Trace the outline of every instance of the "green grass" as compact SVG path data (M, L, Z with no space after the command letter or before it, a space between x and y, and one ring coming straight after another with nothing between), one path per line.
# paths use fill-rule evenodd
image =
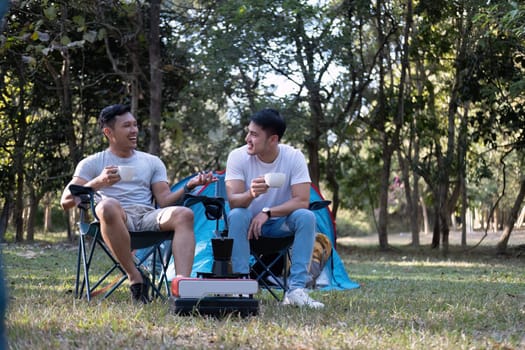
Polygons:
M266 292L256 296L261 300L260 316L245 318L232 316L223 318L173 315L168 302L158 301L146 306L138 306L130 302L127 288L122 287L108 300L95 299L90 302L74 299L73 292L76 262L76 244L39 242L31 245L7 245L2 248L10 298L7 316L8 341L11 349L295 349L525 349L525 254L515 251L507 257L496 257L488 250L476 250L467 254L453 248L446 259L426 248L402 248L382 254L372 247L340 247L339 252L351 277L363 286L359 289L344 291L314 291L312 295L326 304L325 309L318 311L278 305Z

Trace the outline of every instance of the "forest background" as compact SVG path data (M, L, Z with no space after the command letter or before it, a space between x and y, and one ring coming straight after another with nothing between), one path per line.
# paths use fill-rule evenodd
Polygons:
M502 230L496 249L505 253L513 229L523 223L525 120L525 5L518 1L454 0L250 1L17 0L11 2L0 34L0 240L13 242L32 241L39 226L45 231L64 230L72 240L74 219L59 209L59 197L80 158L105 148L105 142L95 123L100 109L111 103L129 103L141 129L139 148L161 156L174 182L201 169L223 169L229 150L244 143L245 129L252 113L264 107L275 107L287 118L288 128L284 141L304 150L313 181L332 202L331 210L336 220L346 215L350 224L362 217L378 235L378 246L386 250L392 221L402 218L414 246L420 245L420 232L432 231L432 248L448 249L450 228L460 223L462 245L466 245L467 232L477 222L482 229Z

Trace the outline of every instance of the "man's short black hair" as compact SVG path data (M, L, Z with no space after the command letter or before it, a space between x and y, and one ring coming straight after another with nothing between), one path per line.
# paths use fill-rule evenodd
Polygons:
M106 107L102 109L99 116L98 121L99 126L101 129L107 126L113 127L115 122L115 117L127 113L131 110L129 105L119 104L114 104Z
M269 108L260 111L256 113L251 117L250 121L261 127L269 136L273 135L277 135L280 141L286 129L286 123L284 119L277 110Z

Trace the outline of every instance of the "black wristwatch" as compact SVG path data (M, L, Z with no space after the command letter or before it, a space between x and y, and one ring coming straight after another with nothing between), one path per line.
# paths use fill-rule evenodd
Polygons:
M264 207L262 210L262 212L268 215L268 218L271 218L271 211L269 207Z

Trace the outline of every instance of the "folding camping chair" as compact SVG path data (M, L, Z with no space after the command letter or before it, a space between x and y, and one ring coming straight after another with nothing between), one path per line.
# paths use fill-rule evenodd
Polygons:
M93 188L70 184L69 188L72 194L80 199L80 203L76 206L80 209L79 234L79 245L75 289L75 298L81 298L84 290L88 301L93 296L104 293L103 299L109 297L127 278L126 273L109 249L103 240L99 224L96 219L94 199L94 192ZM171 293L166 273L171 256L171 241L173 237L174 231L142 231L140 232L130 232L131 244L131 251L147 247L141 258L137 258L135 262L138 268L142 269L141 265L151 258L152 266L150 273L152 288L150 297L154 298L158 297L165 298L162 292L163 286L167 297ZM90 277L90 272L95 250L98 245L111 262L111 266L92 284ZM117 279L111 283L105 283L113 272L117 272ZM163 244L169 245L169 249L164 249ZM83 275L81 278L81 270L83 270ZM160 267L160 271L156 270Z
M255 258L255 263L251 265L250 271L251 277L258 281L260 286L268 290L277 301L282 301L285 293L288 289L287 279L287 275L289 268L290 250L294 241L294 236L288 236L286 237L260 237L256 240L250 240L250 254ZM309 206L309 210L318 210L326 207L332 202L327 200L313 201ZM276 287L284 292L280 298L274 290ZM269 280L273 281L270 284Z

